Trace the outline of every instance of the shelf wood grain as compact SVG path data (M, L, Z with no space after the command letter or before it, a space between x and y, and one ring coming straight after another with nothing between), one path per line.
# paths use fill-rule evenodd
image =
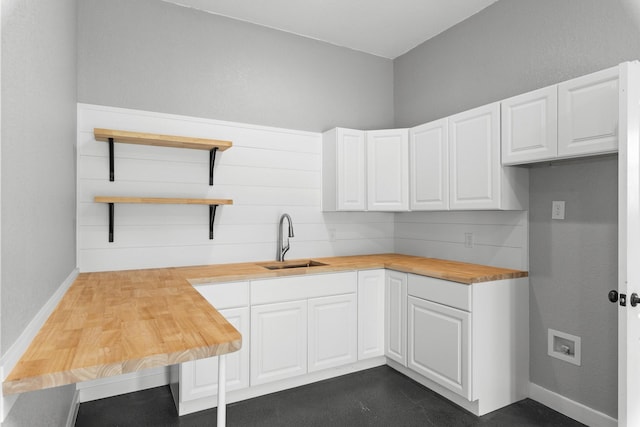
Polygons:
M94 196L94 202L99 203L118 203L141 204L186 204L209 205L232 205L234 200L228 199L208 199L186 198L167 198L145 197L131 197L109 196Z
M110 138L113 138L114 142L132 144L194 149L209 150L216 148L220 151L224 151L232 146L232 142L230 141L189 137L137 132L97 128L94 128L94 136L96 140L101 141L108 142Z

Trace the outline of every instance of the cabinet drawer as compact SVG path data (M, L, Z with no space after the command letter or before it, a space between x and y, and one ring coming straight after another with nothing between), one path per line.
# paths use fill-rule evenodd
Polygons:
M194 287L208 302L218 310L239 307L245 307L249 305L249 282L243 282L215 283L196 285Z
M408 295L420 298L463 310L467 311L471 311L471 295L472 285L468 285L419 275L409 274L408 285Z
M253 281L251 283L251 305L255 305L289 301L301 300L311 298L343 294L356 292L357 284L357 274L354 270L349 272L312 275L304 275L281 278L266 279Z

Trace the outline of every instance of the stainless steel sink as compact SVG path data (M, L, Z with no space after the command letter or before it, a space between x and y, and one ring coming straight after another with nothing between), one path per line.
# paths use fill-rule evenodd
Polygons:
M321 266L326 266L327 264L316 261L310 260L304 260L302 261L292 261L276 262L268 264L258 264L262 267L271 270L293 269L300 268L305 268Z

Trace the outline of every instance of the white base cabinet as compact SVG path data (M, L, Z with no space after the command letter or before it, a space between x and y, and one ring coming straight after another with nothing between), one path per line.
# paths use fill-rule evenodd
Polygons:
M202 398L211 398L217 395L218 385L218 357L213 357L184 363L180 365L181 379L180 385L182 389L181 394L183 400L187 401ZM245 350L232 353L227 356L226 391L238 390L249 386L249 352ZM220 310L221 314L242 334L243 338L249 335L249 308L243 308L233 309Z
M240 351L227 355L228 402L241 400L380 365L386 363L477 415L482 415L527 397L529 356L528 321L528 278L514 279L468 285L385 269L283 277L243 282L200 285L195 288L224 315L243 335L243 346ZM171 367L171 388L180 415L215 407L217 388L217 358L208 358Z
M384 355L385 341L385 280L386 276L385 269L377 269L373 270L364 270L358 272L358 323L358 360L363 360Z
M405 366L407 366L407 273L403 273L389 270L386 274L385 293L385 356Z
M249 376L250 368L249 364L250 328L249 290L249 282L233 282L231 283L219 283L198 285L194 288L213 305L242 335L243 344L241 350L226 355L226 391L234 391L249 388L250 380ZM217 406L218 378L218 357L211 357L171 366L170 370L171 382L171 387L179 416Z
M357 273L352 272L284 277L252 281L251 286L251 387L351 363L357 361Z
M470 336L471 314L467 312L418 298L408 297L408 361L407 366L422 375L464 397L472 401L470 381Z
M264 305L251 308L251 385L257 385L307 373L307 300Z
M312 372L356 362L357 358L357 303L356 294L351 294L332 296L321 298L315 298L308 300L308 371Z
M529 355L528 278L512 279L466 285L417 275L408 274L408 344L407 367L391 365L477 415L483 415L527 397L529 380Z

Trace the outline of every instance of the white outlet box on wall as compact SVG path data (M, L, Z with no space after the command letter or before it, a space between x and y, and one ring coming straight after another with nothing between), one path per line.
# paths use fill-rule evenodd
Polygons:
M551 329L548 329L548 355L552 357L560 359L576 365L581 366L581 338L570 334Z
M565 201L553 201L552 204L552 219L558 219L562 220L565 219Z

